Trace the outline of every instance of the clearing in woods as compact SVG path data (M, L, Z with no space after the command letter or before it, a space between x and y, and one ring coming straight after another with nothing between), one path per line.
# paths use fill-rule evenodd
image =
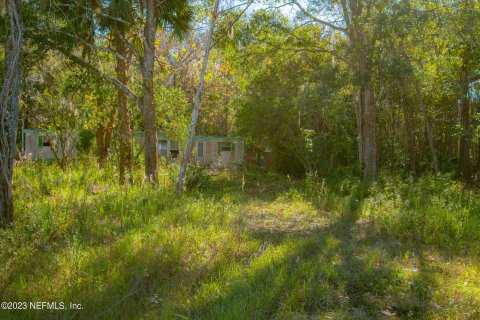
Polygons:
M94 170L87 164L65 173L50 165L47 171L43 165L19 166L16 175L17 222L12 230L2 230L0 257L4 266L0 275L0 296L2 301L60 301L81 304L82 310L40 310L36 311L0 310L0 319L46 319L54 317L61 319L177 319L349 319L478 318L480 306L480 285L478 251L463 242L430 235L431 226L420 226L415 206L407 216L396 210L409 207L406 199L388 194L388 184L366 187L353 178L328 181L320 179L297 180L284 176L262 173L218 173L201 188L189 192L179 201L171 191L175 175L166 170L159 191L140 183L126 187L118 187L113 169ZM416 193L427 192L428 182L417 182ZM419 212L430 212L436 203L430 199Z

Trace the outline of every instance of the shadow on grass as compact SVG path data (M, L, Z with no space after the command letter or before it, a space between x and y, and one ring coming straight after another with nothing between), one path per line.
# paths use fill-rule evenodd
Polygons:
M173 225L156 225L157 230L145 229L137 236L130 236L129 231L140 230L145 223L143 219L113 227L119 233L113 242L103 246L98 245L106 235L92 229L89 223L84 224L80 242L94 250L81 261L82 281L60 293L58 299L71 299L75 303L81 303L86 309L77 311L8 313L1 319L166 319L179 318L202 319L260 319L327 318L336 319L409 318L426 318L431 307L431 292L437 285L421 247L398 246L394 239L378 236L358 219L366 187L362 186L351 195L344 212L327 224L316 224L306 232L303 228L295 232L280 230L242 230L246 238L262 244L257 251L246 255L237 255L237 230L228 230L232 238L215 240L223 249L203 264L198 253L195 230L180 231ZM217 188L221 181L214 182L210 196L217 198L230 193L239 205L244 205L253 198L268 202L274 201L287 190L298 185L297 181L266 178L248 182L244 193L238 181L233 180L223 184L222 190ZM414 254L418 267L403 271L392 261L408 252ZM209 285L219 287L218 292L194 300L193 297L206 290ZM226 275L225 265L240 269L237 274ZM205 225L196 225L197 230L205 230ZM185 217L185 224L193 222ZM86 274L93 277L86 282ZM31 255L32 263L36 255ZM219 224L218 228L227 227Z
M421 252L417 252L419 268L413 270L413 274L408 281L399 276L398 266L390 262L395 257L387 252L383 238L367 237L358 239L357 230L361 201L365 194L365 186L361 186L353 194L344 213L335 221L325 226L318 226L307 233L303 231L296 233L289 232L253 229L250 234L264 242L262 255L251 260L246 274L231 280L225 291L219 296L198 304L192 312L191 317L197 319L264 319L321 318L342 319L403 318L426 318L431 304L431 290L437 286ZM402 256L404 251L396 249L394 255Z

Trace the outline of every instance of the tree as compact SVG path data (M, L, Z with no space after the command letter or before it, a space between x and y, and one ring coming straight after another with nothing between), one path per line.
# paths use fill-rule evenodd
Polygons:
M181 166L177 183L177 196L179 197L183 193L184 189L186 170L188 161L192 148L192 143L199 111L200 103L201 98L203 89L204 79L208 64L209 54L210 56L211 45L217 17L220 0L215 0L214 6L211 19L210 25L205 44L205 52L202 65L202 68L198 82L198 87L196 93L189 131L189 133L184 149Z
M480 47L478 43L477 35L480 30L480 23L477 22L480 17L478 2L467 0L453 2L453 12L449 17L450 23L453 27L454 33L454 39L453 43L456 47L455 53L458 55L460 62L460 70L458 78L459 96L459 124L461 131L459 142L459 170L464 181L470 184L473 182L472 177L471 144L472 136L471 113L471 105L469 96L471 83L475 81L479 76L476 69L480 62L480 56L478 53Z
M65 2L50 2L49 4L57 14L60 21L67 20L65 24L68 28L65 31L63 25L53 26L42 17L43 25L49 26L31 33L32 39L64 54L71 60L112 84L135 103L142 114L145 137L144 153L145 157L145 175L155 184L157 180L157 162L158 158L157 139L157 127L156 123L153 88L153 80L155 49L155 36L157 28L171 28L174 35L181 36L189 30L192 17L192 10L188 0L165 1L146 0L142 1L113 1L108 3L121 5L123 9L133 11L136 18L132 23L112 15L97 2L84 4L74 0ZM80 56L73 49L80 46L87 49L87 52L103 51L135 67L142 77L140 94L136 93L135 87L126 85L123 80L113 76L106 72L94 61L87 60L86 55ZM106 19L112 23L118 23L125 24L134 34L131 42L123 38L123 42L132 52L132 58L123 55L113 48L104 39L104 35L99 32L98 21ZM79 22L76 18L71 26L67 17L77 15L79 10L81 12L83 21L79 27L83 32L78 32L73 26ZM123 77L125 69L122 65L116 72ZM122 34L116 34L117 38L121 40ZM64 38L68 41L58 41ZM125 112L122 116L126 116Z
M19 107L20 85L22 74L22 66L21 62L23 38L23 27L21 5L21 0L9 0L5 2L7 15L8 15L9 27L5 43L5 57L2 89L0 92L0 191L0 225L7 226L13 222L13 215L14 211L12 189L13 165L16 147L16 136L18 121Z
M92 105L91 109L95 110L94 117L92 114L90 117L87 129L95 132L96 148L98 163L100 167L104 166L111 150L111 144L115 122L118 111L117 105L115 103L113 88L107 83L106 83L97 77L90 77L89 87L86 89L90 93L86 95L87 103ZM118 89L116 98L118 98Z
M123 85L128 86L128 76L127 72L128 66L126 59L128 52L127 46L125 42L126 35L131 23L134 23L132 4L130 0L115 0L110 2L107 9L108 15L107 19L103 19L105 24L110 30L114 50L119 54L115 56L116 68L115 66L116 77ZM118 118L119 140L119 175L120 183L125 183L127 175L131 181L132 175L131 171L132 163L132 135L130 121L130 112L128 104L128 97L121 88L117 88L117 102ZM109 135L109 127L107 124L104 135ZM109 19L113 17L117 19ZM98 127L103 129L103 126Z
M311 9L303 7L297 0L292 1L308 19L336 32L340 32L346 36L349 42L350 65L354 72L355 76L355 84L357 88L356 98L357 108L358 127L361 145L360 149L364 173L365 178L375 180L377 177L377 149L376 126L376 116L374 90L372 79L372 66L371 53L373 41L368 31L368 25L375 9L372 1L364 0L356 0L352 1L340 0L339 3L332 1L315 1L316 7ZM330 16L341 17L342 25L336 24L326 20L316 17L314 12L321 12L326 15L331 9Z
M144 27L144 43L143 47L144 52L141 64L141 68L143 91L141 98L140 97L145 137L144 147L145 153L145 176L155 184L158 182L158 170L157 172L158 152L156 114L154 105L153 76L155 49L155 37L157 22L156 24L155 4L155 0L146 0L146 21Z
M85 92L90 92L90 80L82 69L65 61L61 55L51 53L44 57L43 62L30 70L29 74L24 77L28 86L24 91L24 97L28 95L31 99L26 103L22 104L24 115L28 114L28 118L24 117L35 129L43 129L51 150L58 164L65 171L68 164L74 154L76 145L81 131L89 121L95 121L98 107L88 101L90 93L86 94Z

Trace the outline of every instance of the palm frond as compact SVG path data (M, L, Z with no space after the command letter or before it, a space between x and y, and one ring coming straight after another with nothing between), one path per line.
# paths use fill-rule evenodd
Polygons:
M171 29L174 35L179 38L183 38L187 34L190 29L193 18L193 8L190 0L158 0L156 7L156 12L157 22L160 27L164 29Z

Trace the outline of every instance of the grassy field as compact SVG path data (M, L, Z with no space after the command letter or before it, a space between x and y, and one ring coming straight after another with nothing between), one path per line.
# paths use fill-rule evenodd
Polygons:
M14 228L0 231L0 301L35 301L64 302L67 310L0 310L0 319L372 319L480 319L480 192L466 189L448 176L413 178L383 174L378 182L365 187L358 178L340 177L324 179L315 177L299 180L263 172L216 172L200 186L193 188L179 201L173 192L175 168L163 166L159 189L154 189L141 180L141 171L136 171L132 186L118 187L114 167L98 169L92 160L84 160L65 173L53 165L24 163L16 167L15 180L16 221ZM70 302L81 305L81 310L69 309Z

